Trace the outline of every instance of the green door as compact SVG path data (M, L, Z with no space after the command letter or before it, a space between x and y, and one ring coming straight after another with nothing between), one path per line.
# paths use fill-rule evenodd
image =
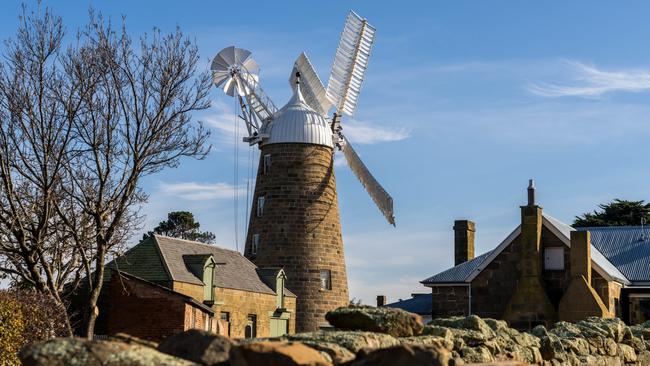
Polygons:
M270 321L270 336L273 337L283 336L283 335L287 334L288 320L286 319L275 318L271 318Z

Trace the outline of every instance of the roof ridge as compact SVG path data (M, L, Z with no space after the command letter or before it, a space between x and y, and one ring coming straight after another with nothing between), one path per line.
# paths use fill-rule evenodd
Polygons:
M191 240L180 238L163 235L157 234L153 234L153 236L157 238L158 237L168 239L177 240L193 244L197 244L203 246L205 246L211 248L215 248L228 251L235 252L241 254L238 250L234 250L226 248L223 247L215 244L209 244Z

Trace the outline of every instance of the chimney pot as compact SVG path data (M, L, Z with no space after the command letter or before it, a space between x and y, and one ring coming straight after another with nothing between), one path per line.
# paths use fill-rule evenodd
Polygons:
M378 295L376 299L377 307L381 307L385 305L386 305L386 296L384 295Z
M528 206L535 206L536 204L536 191L535 184L533 179L529 179L528 192Z
M456 220L453 227L455 235L454 240L454 253L455 265L458 265L474 258L475 251L474 249L475 227L475 222L468 220Z

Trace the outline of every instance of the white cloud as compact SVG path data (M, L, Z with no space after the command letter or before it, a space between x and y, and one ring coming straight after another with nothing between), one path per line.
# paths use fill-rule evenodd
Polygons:
M183 182L179 183L160 183L158 189L163 195L176 196L189 201L199 201L221 199L231 199L236 196L238 197L246 194L246 189L242 186L235 187L226 183L209 183L187 182Z
M375 144L385 142L399 141L410 137L410 130L401 127L395 128L389 128L378 125L356 120L350 120L343 124L344 129L343 133L351 142L359 144Z
M606 71L599 69L594 66L574 61L565 61L566 66L570 68L574 74L573 78L577 85L564 85L542 82L529 84L527 87L528 91L540 96L547 97L553 97L574 96L588 98L598 97L611 92L641 92L650 90L650 70L633 69L614 71Z
M239 118L232 107L222 100L214 100L209 113L201 118L205 121L206 125L216 131L214 135L217 144L216 148L219 149L224 145L232 147L237 139L237 142L242 144L241 139L247 132L244 121Z

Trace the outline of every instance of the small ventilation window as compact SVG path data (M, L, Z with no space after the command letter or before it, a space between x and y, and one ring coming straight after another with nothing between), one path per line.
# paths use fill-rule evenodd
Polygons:
M265 154L263 158L263 174L267 174L270 170L271 164L271 154Z
M263 215L265 200L265 196L259 196L257 202L257 217L261 217Z
M564 247L548 247L544 249L544 268L547 270L564 270Z
M331 282L331 271L329 270L320 270L320 288L323 290L330 290L332 289Z
M258 234L253 234L252 241L251 250L251 254L255 255L256 253L257 255L258 247L259 247L260 235Z

